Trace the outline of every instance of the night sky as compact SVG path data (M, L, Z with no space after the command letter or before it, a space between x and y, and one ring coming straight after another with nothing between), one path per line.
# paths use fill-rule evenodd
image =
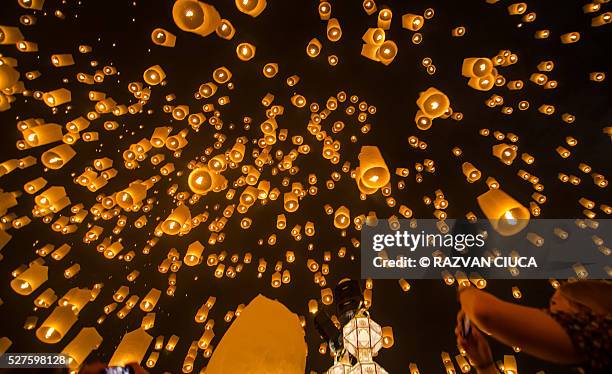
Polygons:
M91 90L104 92L119 104L131 105L137 101L127 88L130 82L141 81L145 69L159 64L166 72L166 84L151 87L151 97L140 114L117 117L105 113L84 131L99 131L99 141L74 143L77 155L59 170L44 170L42 163L0 177L0 189L21 192L26 182L43 175L49 186L64 185L72 205L83 203L88 210L102 193L105 197L126 188L131 181L155 176L166 162L174 162L175 172L159 181L146 195L156 199L144 229L131 226L143 212L124 212L129 222L119 235L111 234L117 218L94 221L91 212L73 234L62 235L33 215L34 195L23 194L10 212L33 219L24 229L3 228L14 237L2 250L0 278L0 335L12 339L11 352L59 352L83 327L94 326L105 340L89 358L109 359L124 333L138 328L145 313L136 307L122 320L112 312L100 326L95 322L120 286L129 285L130 293L142 298L153 287L162 291L154 327L148 331L152 336L177 334L181 338L175 352L162 351L153 372L179 372L190 344L201 337L203 325L194 322L195 311L211 296L218 298L208 317L215 320L215 347L229 325L222 320L225 313L261 294L284 303L291 311L306 317L307 369L322 372L332 365L332 357L317 352L321 341L308 311L307 300L320 298L320 289L306 265L307 258L322 264L325 250L332 253L326 287L334 287L342 278L360 279L359 251L349 241L360 236L352 223L343 237L322 206L348 206L352 217L374 211L383 219L397 213L400 203L412 209L414 218L433 218L434 207L423 203L423 196L433 197L440 188L449 202L448 218L461 218L471 211L482 217L475 198L488 190L485 179L491 175L517 200L528 207L534 188L516 175L521 168L537 176L545 187L540 218L584 218L581 196L597 202L596 218L607 218L598 205L611 203L609 187L600 188L577 165L585 163L607 178L610 173L610 137L602 130L612 123L609 82L589 81L590 72L609 72L609 26L591 27L591 19L611 9L603 3L599 12L583 14L584 1L529 1L527 12L537 13L534 23L508 14L509 1L377 1L378 10L388 7L393 11L392 25L386 36L398 45L397 58L388 66L360 56L363 32L376 25L376 13L368 17L359 1L332 0L332 17L339 19L344 36L336 43L326 39L326 22L319 19L316 0L272 0L256 19L238 11L233 1L208 0L237 30L231 41L213 34L204 37L178 29L172 18L172 0L104 1L45 1L43 11L24 10L15 0L5 0L0 7L0 25L19 26L26 40L38 43L38 52L21 53L12 45L0 45L0 55L16 59L27 93L15 94L11 109L0 113L2 161L40 155L57 143L20 151L14 144L23 137L15 126L20 119L37 118L62 125L95 109L86 94ZM280 184L285 176L308 187L308 174L317 173L318 194L302 198L298 212L283 212L282 199L252 206L246 215L235 212L226 224L224 242L208 246L209 224L230 202L223 191L202 196L191 208L192 216L208 210L210 219L183 236L163 235L148 255L141 252L157 225L175 208L177 199L166 192L171 185L178 184L178 191L187 191L188 164L215 143L215 133L228 137L212 156L231 148L238 136L257 141L262 135L258 125L266 119L262 98L268 93L275 95L274 105L284 105L284 114L278 118L279 128L288 129L288 139L272 147L287 154L293 147L291 136L302 135L312 152L298 157L299 173L271 175L274 165L265 167L260 176L283 192L289 189ZM375 361L391 373L407 373L409 363L415 362L422 373L443 373L441 351L457 354L453 330L457 311L456 290L439 280L413 280L409 292L403 292L396 280L374 280L372 318L382 326L393 326L395 345L380 352ZM36 315L41 323L53 308L34 310L33 299L50 286L60 297L73 287L90 287L103 282L101 294L81 311L77 322L59 344L45 344L23 326L26 317ZM152 149L136 170L125 169L122 154L130 145L150 136L156 126L173 126L173 134L190 126L161 110L163 105L188 105L194 114L206 103L214 103L225 125L218 131L208 124L189 132L187 145L178 159L167 148ZM296 92L321 105L342 90L376 107L376 113L367 117L372 131L362 134L356 117L345 114L345 102L323 122L328 134L341 143L341 162L335 166L321 156L322 145L306 130L311 110L292 106L290 99ZM355 181L340 168L346 160L355 168L362 145L378 145L391 173L392 194L398 206L388 207L380 191L361 201ZM524 80L524 89L512 92L503 85L486 92L470 89L460 71L464 57L494 57L502 49L518 55L518 62L498 70L508 80ZM45 256L50 280L29 296L19 296L9 288L12 270L37 258L35 250L48 243L58 247L65 242L73 248L60 262ZM453 111L463 113L463 120L437 119L428 131L418 130L414 121L419 93L433 86L448 95ZM554 290L546 280L520 281L490 280L486 289L505 300L512 300L511 286L518 286L523 294L520 304L545 308ZM182 266L178 272L175 297L165 295L169 276L156 270L172 247L183 257L188 245L197 239L205 245L204 263L194 267ZM99 157L111 157L119 174L95 194L72 181ZM124 254L133 249L135 257L130 263L118 257L108 260L95 250L99 241L88 245L82 241L90 223L104 227L102 237L123 238ZM241 259L249 251L254 258L234 279L213 277L214 267L205 266L206 255L224 251ZM519 157L509 167L492 156L493 131L518 134ZM232 72L233 90L222 84L211 99L194 98L200 84L212 81L212 72L223 65ZM406 13L423 14L429 7L436 11L420 31L424 41L412 44L413 31L401 28L401 16ZM63 87L72 91L72 101L55 111L31 96L34 91L46 92ZM573 370L555 366L516 352L519 372L569 373ZM540 62L551 60L556 66L547 75L558 82L558 88L546 90L528 80ZM85 85L76 80L77 72L92 74L108 65L119 70L99 84ZM160 27L176 35L176 47L166 48L152 43L151 31ZM270 281L277 260L291 272L291 283L272 289ZM288 234L292 227L314 221L317 235L296 241ZM256 56L246 63L236 58L236 46L244 41L256 45ZM465 161L473 163L484 175L477 183L468 183L460 168ZM493 93L504 97L504 105L515 108L510 116L484 104ZM75 65L58 68L51 65L51 54L72 53ZM427 159L435 161L435 172L421 171L422 182L417 183L415 165ZM311 58L305 53L308 42L316 36L323 46L319 57ZM272 80L262 76L263 65L277 62L280 71ZM580 31L580 42L562 45L560 34ZM82 271L72 279L64 279L64 270L77 262ZM509 348L492 343L496 360L514 352ZM580 176L579 186L559 181L558 173ZM408 145L410 135L428 143L424 151ZM258 258L266 258L268 268L261 278L256 277ZM276 215L285 213L288 230L276 230ZM155 167L148 159L155 153L165 153L166 161ZM435 75L428 74L421 61L428 56L436 67ZM542 104L555 105L555 114L548 116L536 110ZM250 142L242 165L253 164L251 150L260 148ZM230 183L241 175L240 167L223 173ZM342 174L332 190L325 187L332 172ZM20 25L20 15L36 16L36 25ZM346 122L343 132L331 133L330 125L339 120ZM571 158L561 158L554 149L561 145L571 150ZM536 158L534 165L526 165L519 156L525 151ZM451 29L464 25L467 35L452 38ZM549 39L534 39L535 31L550 29ZM238 226L245 215L254 221L247 231ZM120 128L106 132L103 123L117 120ZM208 363L199 351L194 373ZM302 79L292 88L284 80L294 74ZM135 269L141 272L135 282L128 282L125 276ZM405 179L393 172L400 166L411 170ZM40 70L41 77L27 81L25 72ZM219 96L230 96L231 102L223 107L216 103ZM577 117L572 125L561 120L563 112ZM296 253L294 263L284 262L287 249ZM521 99L531 102L528 111L517 110ZM327 56L334 54L340 59L336 66L329 66ZM91 45L92 53L79 53L78 45ZM565 144L568 135L578 139L576 147ZM250 130L243 127L244 116L253 118ZM265 244L271 234L277 234L276 245ZM454 157L451 149L458 146L464 154ZM346 247L347 257L338 258L339 248ZM489 137L478 134L484 128L491 130ZM174 102L165 102L168 94L176 95ZM236 200L244 187L237 187Z

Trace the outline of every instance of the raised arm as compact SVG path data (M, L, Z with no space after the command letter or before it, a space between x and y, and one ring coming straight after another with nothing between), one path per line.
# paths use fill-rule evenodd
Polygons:
M480 329L506 345L519 347L525 352L544 360L560 364L579 364L584 360L575 349L570 338L560 324L555 321L552 317L543 311L535 308L527 307L503 301L488 293L471 286L461 290L459 295L462 308L471 321Z

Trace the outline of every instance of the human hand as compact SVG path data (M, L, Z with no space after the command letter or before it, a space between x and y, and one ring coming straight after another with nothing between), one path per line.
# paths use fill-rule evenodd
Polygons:
M455 333L457 340L457 345L465 351L470 360L477 369L484 369L489 367L494 364L492 353L489 345L485 337L478 329L472 326L468 335L463 335L463 323L465 316L464 310L460 310L457 316L457 325L455 329Z

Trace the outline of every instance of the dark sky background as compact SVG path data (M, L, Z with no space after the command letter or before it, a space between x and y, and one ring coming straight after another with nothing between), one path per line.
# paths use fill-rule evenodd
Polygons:
M356 119L335 112L328 123L342 118L348 126L337 137L342 143L342 158L356 165L360 145L378 145L390 169L403 166L412 169L404 190L393 189L393 197L413 210L416 218L432 218L433 207L424 205L421 197L442 188L449 202L448 217L461 218L470 210L481 216L475 198L487 190L485 178L493 175L505 190L527 206L534 189L515 175L522 168L538 176L546 187L542 218L581 218L580 196L610 205L609 190L595 187L590 177L578 171L578 163L585 162L598 172L610 176L610 138L601 132L612 120L608 80L599 84L588 80L590 71L608 71L609 27L590 28L591 15L582 13L583 1L530 1L528 10L537 12L537 21L517 28L520 18L506 13L507 0L494 5L479 1L378 1L379 9L386 5L394 11L393 24L386 36L398 43L399 54L389 67L360 56L362 34L377 21L365 14L359 1L332 0L333 16L340 20L344 37L335 44L325 38L325 26L316 13L316 0L270 0L264 13L255 19L237 11L233 1L209 0L238 30L233 40L227 42L213 34L205 38L178 30L171 17L172 1L166 0L60 2L47 0L44 14L21 9L15 1L2 1L0 25L18 25L18 15L34 13L38 19L36 26L21 28L27 40L39 43L39 53L21 54L12 46L0 46L2 55L18 58L20 71L40 70L43 75L25 87L44 92L64 86L73 91L72 111L55 115L41 102L19 96L10 111L0 113L2 160L42 154L43 148L19 153L14 144L21 136L15 127L17 120L33 117L62 125L94 108L87 98L89 89L106 92L121 104L133 101L126 84L141 79L143 70L159 63L167 73L167 86L156 86L147 108L155 113L119 117L120 129L108 133L101 128L105 118L92 122L89 131L100 130L100 143L77 143L78 156L60 171L42 172L41 164L1 177L0 186L6 191L21 190L24 183L44 173L51 185L65 185L72 202L92 206L95 195L72 183L70 172L81 173L96 157L111 156L120 174L100 192L108 194L124 188L132 180L157 174L148 159L134 172L123 169L121 153L143 137L149 138L154 127L167 124L179 130L186 126L161 111L165 94L176 93L176 104L188 104L194 111L205 102L193 99L199 85L210 80L213 69L226 65L234 74L235 91L222 87L218 95L231 95L231 103L222 109L224 122L239 124L246 114L258 124L265 118L260 100L269 91L286 110L278 123L293 135L302 134L314 150L298 162L301 170L294 180L306 183L308 172L319 174L319 195L303 199L299 212L288 216L288 227L310 220L317 224L317 236L296 242L284 231L275 247L257 245L257 240L274 233L274 218L280 211L280 200L248 211L254 222L249 231L238 230L239 214L231 218L225 242L204 252L253 253L254 261L233 279L216 279L206 265L180 268L175 298L161 296L152 335L182 336L174 353L162 352L154 372L179 370L191 341L199 339L203 327L192 320L197 309L212 294L218 299L208 318L215 318L215 347L227 326L222 316L261 293L281 301L295 313L307 316L306 337L309 347L307 370L324 371L331 365L332 359L317 352L320 341L307 310L307 300L320 297L320 290L304 263L310 257L322 263L323 251L333 252L327 284L332 288L342 277L360 278L358 253L347 240L360 234L351 227L346 239L340 237L321 207L326 203L349 206L353 215L374 210L383 218L397 212L387 207L380 192L360 202L355 183L345 173L332 191L324 187L331 172L341 169L320 158L321 146L305 130L309 112L291 107L289 100L294 91L322 104L341 89L377 107L377 113L368 119L373 131L362 137ZM104 259L92 245L82 244L85 224L72 236L60 236L37 219L18 232L2 252L0 335L12 338L14 352L59 351L84 327L95 325L105 341L92 356L108 360L124 333L138 327L144 313L136 308L122 321L113 312L100 327L95 322L129 272L137 268L142 274L129 290L142 298L151 287L166 290L168 275L157 272L157 267L171 247L183 254L193 240L206 241L209 234L205 223L185 237L164 236L148 256L140 253L155 226L155 216L165 218L174 206L165 191L174 182L187 191L186 177L165 178L156 186L158 202L145 229L126 228L123 233L125 252L132 249L138 254L132 262ZM381 352L375 360L391 373L407 373L409 362L416 362L423 373L443 372L440 351L457 354L453 329L458 306L454 289L437 280L411 281L412 289L405 294L395 281L374 281L372 316L380 325L394 327L395 346ZM36 258L34 250L49 242L58 246L65 241L73 246L69 255L59 263L47 257L51 278L39 291L53 287L59 297L72 287L90 287L99 281L105 284L100 296L80 313L78 322L60 343L45 345L21 327L27 316L36 314L41 322L51 310L32 311L34 296L20 297L8 287L13 269ZM518 92L499 87L489 92L474 91L461 74L461 62L466 57L495 55L504 48L518 54L519 63L499 70L508 80L523 79L526 88ZM464 113L464 121L436 120L428 132L417 131L413 121L418 94L432 85L448 95L454 110ZM553 290L546 280L532 281L490 281L487 289L503 299L511 301L511 286L519 286L523 293L522 304L545 308ZM518 159L508 167L490 155L494 139L477 134L481 127L519 135L519 151L533 155L537 162L530 167ZM199 133L190 135L188 147L175 163L178 171L213 142L214 130L204 125ZM421 45L411 44L412 32L401 28L402 13L422 14L429 6L436 11L434 18L426 21ZM88 61L96 59L100 67L113 64L121 72L100 85L86 86L75 81L76 72L94 73ZM274 290L269 283L275 261L284 259L285 250L294 250L297 260L288 266L293 277L290 284ZM553 60L556 68L548 76L560 83L556 90L545 90L527 80L540 61ZM556 367L518 352L518 369L524 373L570 373L571 369ZM177 35L176 48L162 48L151 43L150 32L160 26ZM510 117L483 105L493 92L501 95L516 111ZM424 173L424 183L415 183L413 164L427 158L435 160L436 173ZM462 161L472 161L484 174L477 184L468 184L460 170ZM234 47L242 41L256 45L257 56L248 63L237 60ZM258 125L246 132L239 125L233 130L223 129L228 138L222 149L232 145L237 136L259 137ZM579 140L569 159L561 159L554 150L569 134ZM72 52L77 64L66 68L52 68L50 54ZM223 194L208 194L191 212L211 211L215 203L227 204ZM315 36L323 43L323 51L315 60L305 56L306 43ZM558 35L576 30L583 34L579 44L561 45ZM260 72L266 62L278 62L280 71L275 79L265 79ZM557 172L581 176L583 182L577 187L557 181ZM30 213L34 198L23 195L16 210L18 216ZM63 269L78 261L82 273L70 280L63 279ZM426 151L415 150L406 141L413 134L429 143ZM261 280L256 277L256 261L265 256L269 268ZM438 71L430 77L420 63L424 57L432 58ZM546 117L536 110L543 103L556 105L556 114ZM297 87L286 87L285 78L297 73L302 79ZM534 40L533 33L548 28L552 36L546 40ZM451 38L451 28L466 26L467 36ZM568 112L578 117L572 126L562 122L560 114ZM346 246L355 259L336 257L340 246ZM520 100L530 100L531 108L523 113L515 108ZM333 68L326 63L328 54L337 54L341 62ZM496 359L513 350L493 344ZM76 51L79 44L92 45L93 53L84 55ZM462 158L453 157L450 150L459 145L464 151ZM113 220L102 223L105 237L115 224ZM269 169L261 175L279 186L280 176L270 178ZM200 353L196 361L196 371L207 363ZM51 14L59 8L67 17L62 21ZM357 145L348 142L351 134L360 136ZM278 146L286 152L292 148L288 141ZM315 244L312 253L307 250L308 242ZM130 222L141 214L129 214ZM401 179L393 175L394 186Z

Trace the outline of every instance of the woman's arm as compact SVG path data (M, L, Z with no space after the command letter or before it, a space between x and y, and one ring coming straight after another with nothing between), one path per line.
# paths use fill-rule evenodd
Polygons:
M497 340L509 346L515 346L532 355L548 361L560 364L577 364L583 362L583 358L574 348L570 338L561 325L545 312L535 308L527 307L505 302L486 292L479 290L474 287L468 287L460 291L460 302L465 313L478 328L491 335Z

